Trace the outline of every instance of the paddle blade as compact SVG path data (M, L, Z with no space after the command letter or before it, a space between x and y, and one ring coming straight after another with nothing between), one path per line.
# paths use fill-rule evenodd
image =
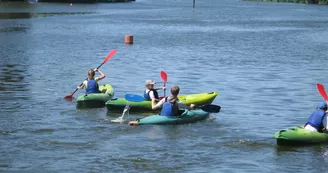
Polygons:
M67 99L71 99L77 90L77 89L69 95L68 95L63 98ZM82 82L82 84L83 84L83 83Z
M64 97L66 99L71 99L73 97L74 93L71 93L71 94Z
M132 102L140 102L145 101L145 98L141 96L132 94L126 94L125 97L126 100Z
M106 58L102 63L103 64L107 62L116 52L116 49L113 50L108 54Z
M317 86L318 90L321 95L325 100L328 104L328 97L325 91L325 89L323 85L318 83Z
M212 113L216 113L220 112L221 107L217 105L207 104L209 105L205 105L200 107L203 111Z
M160 74L163 81L165 84L167 81L167 74L163 71L161 71Z

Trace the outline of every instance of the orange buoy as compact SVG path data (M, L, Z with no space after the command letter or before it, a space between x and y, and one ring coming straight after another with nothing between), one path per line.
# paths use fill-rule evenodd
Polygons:
M126 35L125 38L125 43L128 44L133 44L133 36L131 35Z

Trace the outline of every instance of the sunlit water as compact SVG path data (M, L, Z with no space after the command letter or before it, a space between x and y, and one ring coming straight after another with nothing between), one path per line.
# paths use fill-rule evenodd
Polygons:
M94 4L76 4L26 3L0 3L0 100L0 172L279 172L327 172L328 155L326 145L293 148L276 146L273 134L280 129L292 126L304 124L317 103L323 100L318 92L315 83L321 83L328 87L326 68L328 49L328 6L281 3L267 3L226 0L216 1L212 0L196 1L196 8L192 10L192 1L188 2L182 0L168 1L143 0L130 3ZM76 109L76 101L68 102L62 98L70 93L85 79L88 68L96 68L113 48L118 52L101 69L108 76L100 83L109 83L113 85L116 97L123 97L125 93L142 94L145 79L153 79L160 82L160 71L164 70L168 75L168 87L177 83L181 88L181 94L218 91L219 95L213 103L222 106L221 113L211 115L209 119L198 123L178 126L147 126L131 127L126 124L117 124L109 122L121 115L108 113L106 108L82 110ZM128 34L134 35L134 45L125 45L123 37ZM134 119L143 115L131 114ZM84 93L80 90L75 97Z

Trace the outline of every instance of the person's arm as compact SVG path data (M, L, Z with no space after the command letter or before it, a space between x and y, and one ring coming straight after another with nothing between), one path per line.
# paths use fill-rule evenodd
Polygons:
M322 121L324 128L323 132L327 133L328 131L328 123L327 112L323 119L323 123Z
M85 83L88 81L84 81L82 85L81 86L77 86L77 89L84 89L85 85Z
M193 104L188 105L190 106L183 104L179 99L178 104L178 108L181 109L189 109L190 110L195 108L195 105Z
M163 87L155 88L153 89L157 90L166 90L166 87L162 86Z
M98 77L97 81L99 81L105 78L106 76L103 72L98 69L96 69L93 71L99 72L101 76Z
M149 91L149 96L151 100L155 99L156 102L156 99L154 95L154 92L153 91Z
M165 99L164 97L163 99L158 102L156 105L155 101L156 103L156 99L152 99L152 110L155 110L161 107L162 107L163 103L164 105Z

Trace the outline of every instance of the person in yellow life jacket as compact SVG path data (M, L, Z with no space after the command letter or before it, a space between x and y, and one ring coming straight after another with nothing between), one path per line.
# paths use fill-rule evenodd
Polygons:
M178 116L179 109L194 109L195 105L193 104L192 104L189 106L188 106L184 104L178 99L178 95L180 90L179 86L175 86L177 85L171 87L171 96L161 99L156 105L155 100L154 98L152 101L152 109L155 110L162 107L161 114L159 115L166 116Z
M101 71L97 69L92 69L88 70L88 79L84 81L82 85L81 86L77 86L77 89L82 89L86 88L86 94L98 93L103 92L107 92L105 91L99 91L99 87L98 82L106 77L104 73ZM100 74L101 75L95 78L95 72L99 72Z

